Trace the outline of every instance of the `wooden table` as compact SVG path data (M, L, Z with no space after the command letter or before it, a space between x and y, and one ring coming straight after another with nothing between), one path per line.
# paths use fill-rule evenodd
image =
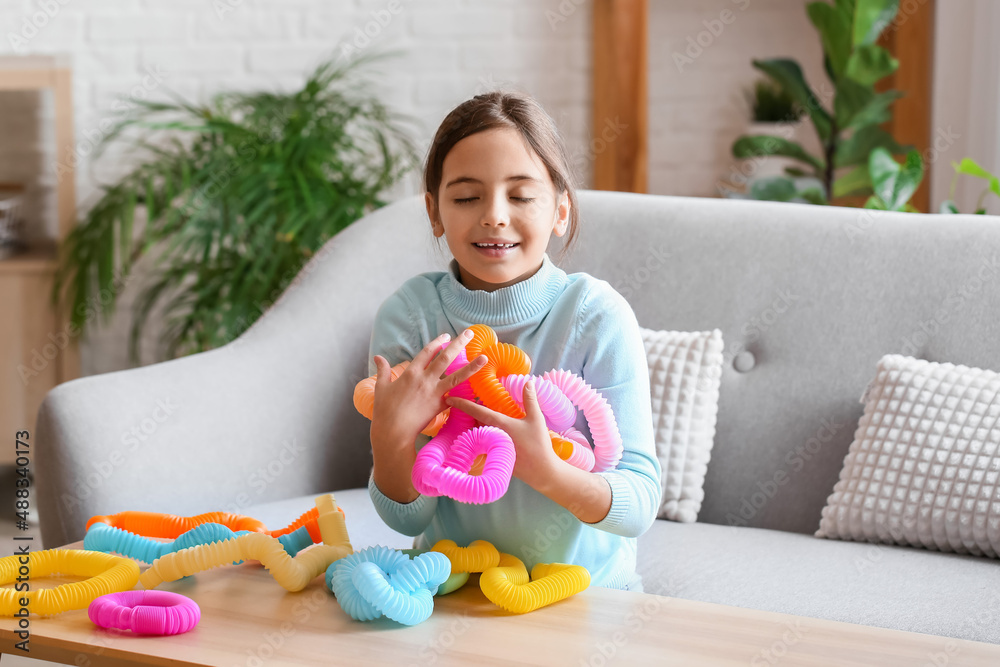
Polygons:
M606 665L763 666L777 665L948 666L1000 665L1000 646L989 644L594 587L572 598L525 615L507 614L484 598L475 577L459 592L435 599L435 613L422 624L408 628L384 619L368 623L354 622L340 608L320 576L303 591L291 594L280 587L257 562L209 570L181 581L162 584L159 588L184 594L200 603L202 622L190 633L168 637L138 637L125 632L103 630L90 622L84 609L45 618L30 616L30 657L82 666L131 664L172 665L196 664L255 667L288 664L498 665L503 664L561 665L602 667ZM15 649L15 619L0 618L0 652L25 655ZM78 578L52 579L36 582L49 586Z

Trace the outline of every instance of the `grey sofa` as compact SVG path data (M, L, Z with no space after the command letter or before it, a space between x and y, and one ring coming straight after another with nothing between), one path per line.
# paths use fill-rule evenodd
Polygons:
M1000 563L988 558L938 553L919 549L813 538L861 414L860 398L881 356L891 352L1000 370L999 222L996 218L878 213L831 207L583 191L578 199L583 219L578 248L562 267L606 279L630 301L642 326L687 331L721 328L726 344L717 432L698 523L657 522L640 540L639 559L646 592L1000 644ZM221 349L153 366L75 380L53 388L40 407L35 462L43 544L56 547L82 538L87 517L129 509L191 514L218 509L246 513L279 527L312 506L311 495L334 490L345 509L354 545L410 546L411 540L388 529L379 520L364 489L370 469L369 423L352 408L352 387L367 373L367 349L375 309L404 280L420 272L444 268L446 257L435 249L421 198L414 196L378 210L334 238L308 264L278 301L241 337Z

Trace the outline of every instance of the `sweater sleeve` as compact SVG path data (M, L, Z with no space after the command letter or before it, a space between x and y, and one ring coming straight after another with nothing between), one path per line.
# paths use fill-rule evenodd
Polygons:
M661 467L656 456L651 409L649 374L645 351L636 317L627 301L603 280L593 287L585 300L577 330L577 342L584 350L583 379L606 398L614 413L623 442L623 455L615 469L598 473L608 481L612 494L611 508L605 518L591 525L595 528L626 537L637 537L646 531L655 519L661 499Z
M403 288L384 301L376 313L369 351L369 376L376 373L373 355L380 354L393 366L405 360L411 360L423 346L419 338L418 328L415 324L413 310ZM405 535L417 536L430 524L437 507L437 497L419 496L410 503L399 503L385 496L378 488L372 475L368 484L369 494L378 514L389 527Z

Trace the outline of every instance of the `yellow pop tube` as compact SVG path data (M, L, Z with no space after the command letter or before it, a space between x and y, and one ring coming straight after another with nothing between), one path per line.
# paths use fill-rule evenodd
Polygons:
M556 563L550 564L537 564L532 570L530 583L527 570L520 560L510 554L501 554L499 566L485 570L480 577L480 586L484 594L491 602L512 613L526 613L569 597L586 589L590 584L590 573L582 566Z
M88 550L53 549L0 558L0 584L14 583L18 577L24 575L22 568L27 568L27 577L34 581L57 573L90 577L84 581L62 584L52 588L18 592L15 588L0 589L0 616L13 616L20 611L22 597L28 601L26 608L31 612L41 615L51 615L70 610L85 609L96 598L106 594L127 591L134 587L139 578L139 565L131 559Z
M329 565L353 552L346 527L344 515L338 511L335 500L331 494L315 499L319 515L317 521L325 544L310 547L300 552L293 558L289 556L277 539L262 533L250 533L216 543L191 547L166 555L156 560L138 579L146 589L154 588L164 581L173 581L195 573L241 560L259 560L279 584L291 592L300 591L316 577L325 572Z
M496 567L500 559L500 554L496 547L489 542L481 540L474 541L466 547L460 547L452 540L440 540L432 547L432 551L441 552L450 559L452 566L452 573L467 572L481 572L492 567Z

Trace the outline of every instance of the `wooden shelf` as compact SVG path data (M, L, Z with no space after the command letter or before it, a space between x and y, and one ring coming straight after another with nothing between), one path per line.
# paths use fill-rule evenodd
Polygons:
M38 409L45 395L56 385L78 377L80 373L79 354L76 337L68 336L68 313L58 312L51 307L49 299L57 263L58 247L76 224L75 174L71 173L59 180L55 190L57 214L57 238L46 241L41 240L18 252L0 260L0 311L4 314L5 326L0 329L0 368L6 369L0 377L0 431L10 434L28 428L34 437ZM74 148L71 72L68 58L61 56L0 56L0 91L51 89L53 95L55 119L55 160L67 160ZM0 452L0 465L13 463L13 448Z
M0 259L0 275L30 273L45 273L52 272L57 268L58 248L57 244L53 242L41 243L30 246L26 249L4 258Z

